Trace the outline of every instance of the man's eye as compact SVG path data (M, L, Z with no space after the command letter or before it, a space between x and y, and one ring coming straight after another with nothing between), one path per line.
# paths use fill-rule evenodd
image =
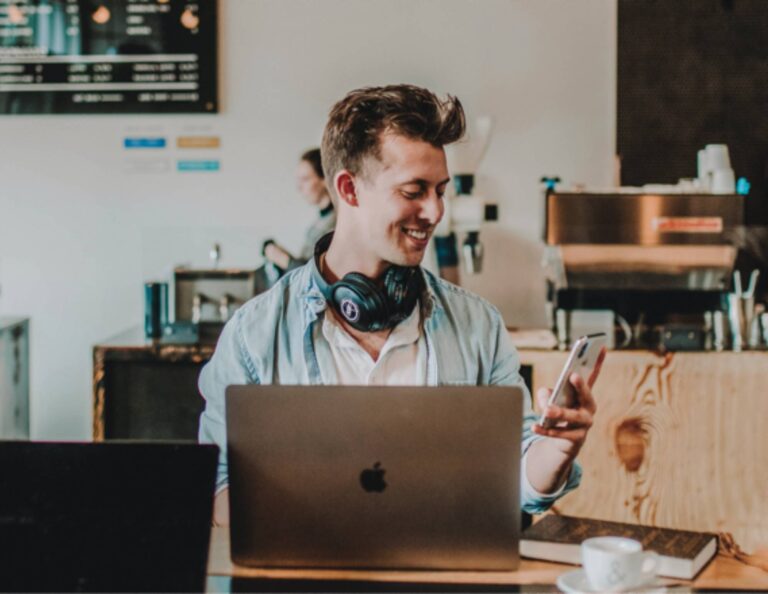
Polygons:
M411 192L403 190L402 193L407 199L416 199L420 197L422 193L421 190L415 192Z

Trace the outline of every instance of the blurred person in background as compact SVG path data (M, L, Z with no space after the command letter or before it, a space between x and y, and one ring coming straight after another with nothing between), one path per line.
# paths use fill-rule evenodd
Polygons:
M303 247L296 257L270 238L264 243L263 254L267 261L279 269L275 276L279 278L283 273L303 265L312 258L314 247L318 240L327 233L334 230L336 222L336 212L325 182L321 159L321 152L318 147L305 152L301 157L296 171L297 187L301 195L312 205L317 208L317 216L306 232Z

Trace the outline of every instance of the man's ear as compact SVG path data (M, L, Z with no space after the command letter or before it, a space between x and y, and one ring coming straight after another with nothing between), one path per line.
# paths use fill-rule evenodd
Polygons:
M341 170L335 175L334 182L334 186L339 199L351 206L358 206L358 201L356 192L355 177L347 170Z

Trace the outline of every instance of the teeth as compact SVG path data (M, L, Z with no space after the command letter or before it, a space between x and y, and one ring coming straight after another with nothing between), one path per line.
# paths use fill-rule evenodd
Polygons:
M427 231L422 231L407 229L403 229L406 235L410 236L418 240L423 240L427 238Z

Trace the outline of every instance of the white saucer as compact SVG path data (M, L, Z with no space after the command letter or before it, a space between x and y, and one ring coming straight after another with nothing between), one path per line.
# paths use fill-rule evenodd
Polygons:
M603 591L592 588L587 578L585 571L582 569L576 569L560 575L557 580L557 587L562 591L566 593L580 593L589 594ZM664 593L668 590L660 579L656 577L643 586L626 590L625 592L633 592L645 594L660 594Z

